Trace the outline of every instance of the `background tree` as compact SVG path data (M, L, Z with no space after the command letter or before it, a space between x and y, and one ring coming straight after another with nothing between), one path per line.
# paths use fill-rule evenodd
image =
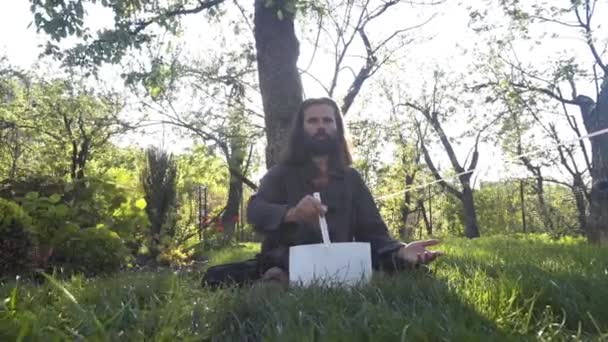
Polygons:
M227 201L221 216L221 222L226 240L230 240L234 235L236 223L239 217L241 204L243 197L243 183L254 190L258 187L248 177L252 169L252 162L256 140L264 134L262 128L256 123L262 116L255 111L248 94L252 86L254 70L251 66L253 59L251 52L244 52L240 49L224 53L210 52L205 60L189 59L180 55L177 49L167 57L155 57L155 63L149 68L142 64L139 70L129 75L128 81L137 93L143 110L159 117L148 120L147 125L168 125L181 129L183 134L210 146L210 150L223 157L230 176L227 181L228 191Z
M603 3L594 0L564 1L548 7L539 2L521 3L517 1L502 1L498 3L510 20L510 25L519 35L519 40L546 38L558 38L568 34L566 30L576 33L582 39L573 43L567 51L558 51L546 57L551 61L549 69L544 65L523 65L518 61L510 61L512 66L520 72L519 80L511 80L512 85L523 91L533 91L545 96L568 112L568 106L575 106L579 110L587 134L598 132L608 128L607 112L608 94L608 68L604 59L605 52L597 48L605 42L600 40L602 29L600 23L594 20L597 7ZM608 203L608 192L607 188L608 170L606 162L608 153L608 136L604 134L590 137L591 153L591 161L589 170L584 171L571 168L574 173L589 173L592 183L589 199L589 211L587 236L591 242L603 242L607 240L606 210ZM575 131L579 131L577 121L570 114L566 114L569 126ZM578 93L583 86L593 89L594 98ZM583 49L588 52L588 57L593 63L581 61L578 52ZM530 28L542 26L540 37L530 35ZM563 148L560 153L564 154L564 158L569 158L567 149ZM585 180L577 179L577 187L581 187ZM475 17L483 20L484 16L478 11ZM505 42L499 41L499 47Z
M433 235L432 223L427 212L426 200L428 199L428 187L418 188L422 183L432 181L432 177L425 173L421 161L422 153L422 137L417 133L416 128L415 112L399 104L406 102L407 93L399 81L391 82L382 79L379 83L382 93L380 98L384 98L389 106L389 128L387 129L388 137L395 145L394 160L393 166L397 174L398 185L393 191L402 190L403 196L399 198L397 209L400 219L397 224L400 236L411 237L414 231L407 231L410 220L410 215L415 213L418 223L421 215L428 235Z
M473 196L473 189L471 178L477 166L479 158L478 146L483 134L488 134L487 130L499 120L504 113L497 113L491 116L483 115L487 119L477 128L468 128L475 135L474 144L470 152L471 158L469 162L462 164L458 159L451 140L446 134L443 126L445 122L459 110L466 112L470 110L472 104L466 100L457 97L458 95L448 93L447 89L455 89L455 85L442 85L440 80L446 76L440 72L435 72L433 88L429 95L424 95L420 103L411 101L401 104L412 109L419 113L439 139L441 145L448 157L451 165L459 181L461 190L448 183L440 173L432 158L424 139L426 135L421 122L416 125L425 161L432 174L444 190L460 200L463 206L465 225L465 235L470 238L478 237L479 233ZM470 113L467 118L476 117L476 113Z
M50 36L51 40L47 45L47 53L55 55L68 64L94 68L103 63L118 63L130 48L138 49L153 40L158 29L174 33L180 31L180 17L205 12L212 17L225 13L224 0L194 1L182 1L161 6L153 6L131 0L118 2L88 0L58 4L50 1L31 1L35 25ZM322 7L315 4L293 0L277 1L256 0L254 4L253 13L254 20L253 35L255 42L258 77L264 112L265 130L267 139L266 152L266 162L267 168L276 163L279 152L286 138L291 120L302 100L303 89L297 64L300 53L294 23L298 12L332 13L328 16L338 23L338 19L332 11L324 11ZM354 79L342 106L346 112L359 92L364 81L368 78L384 63L397 48L388 48L388 53L382 53L392 40L399 40L409 28L403 28L387 35L373 45L365 31L372 21L400 2L396 0L384 3L374 8L369 1L347 5L344 18L338 18L344 24L338 38L344 43L339 48L336 44L336 70L331 88L335 87L337 72L342 68L341 63L355 35L360 36L367 53L364 65ZM94 35L86 28L87 6L92 4L110 8L115 15L113 28L101 31ZM76 36L81 40L72 48L63 51L55 44L68 36ZM247 14L247 9L234 2L240 13ZM337 9L332 5L328 4L328 8Z
M114 93L97 93L90 89L86 89L79 81L64 79L57 79L49 82L41 80L33 80L27 87L14 83L12 99L4 104L1 109L4 121L12 130L8 131L10 139L8 139L4 150L11 162L8 178L13 178L27 170L42 173L50 173L59 177L67 175L72 179L80 179L84 177L87 164L96 153L101 153L110 143L110 139L117 137L131 130L133 126L120 118L118 114L122 107L121 99ZM46 159L43 155L55 157Z

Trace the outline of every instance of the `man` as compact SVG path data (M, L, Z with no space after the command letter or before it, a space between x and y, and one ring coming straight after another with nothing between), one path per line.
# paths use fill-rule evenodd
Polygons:
M264 235L261 252L258 258L264 279L277 279L284 282L288 279L289 247L294 245L320 243L322 239L318 223L320 215L325 215L328 225L331 242L361 241L371 243L373 268L392 271L428 263L440 256L441 252L427 250L426 247L438 244L437 240L419 241L406 244L391 238L368 189L359 173L351 167L352 157L345 136L344 124L338 107L331 98L320 98L304 100L297 114L287 146L279 163L270 169L263 178L256 194L251 197L247 210L248 220L256 230ZM322 203L311 195L315 192L320 192Z

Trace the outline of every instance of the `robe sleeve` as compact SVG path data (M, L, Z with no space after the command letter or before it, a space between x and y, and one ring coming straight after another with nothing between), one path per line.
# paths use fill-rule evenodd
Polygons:
M403 243L392 238L389 233L386 225L382 218L371 194L361 176L356 170L352 169L353 203L353 211L354 237L356 241L365 242L369 242L371 246L373 260L384 259L387 257L391 258L400 247L404 246Z
M286 198L285 184L283 180L282 169L276 165L268 171L261 181L258 189L256 193L252 195L248 203L247 210L247 219L249 223L253 225L256 230L263 233L270 233L278 230L283 223L283 220L289 208Z

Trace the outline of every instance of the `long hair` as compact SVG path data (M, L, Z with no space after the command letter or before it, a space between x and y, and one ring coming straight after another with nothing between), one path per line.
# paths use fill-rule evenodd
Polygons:
M337 130L337 147L334 155L330 155L330 166L341 169L345 169L352 164L352 157L350 145L347 143L345 128L340 110L335 101L330 98L324 97L322 98L313 98L303 101L299 108L296 116L292 122L291 130L288 138L287 145L283 150L280 163L295 166L301 166L311 163L312 159L312 155L303 142L305 138L304 123L304 112L310 107L314 105L329 105L334 111Z

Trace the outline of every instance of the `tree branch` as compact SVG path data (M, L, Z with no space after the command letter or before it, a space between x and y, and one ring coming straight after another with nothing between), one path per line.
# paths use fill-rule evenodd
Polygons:
M136 35L153 23L163 19L179 16L198 13L215 6L221 4L226 0L210 0L206 1L198 0L199 6L189 9L181 8L173 10L168 11L162 14L148 20L134 23L134 28L128 32L132 35Z
M347 93L343 99L341 109L343 115L346 115L354 100L360 91L364 83L370 76L371 71L373 68L377 60L373 53L369 39L365 33L363 28L359 28L358 32L361 38L364 43L367 54L366 63L361 68L355 78L351 84Z
M592 167L590 158L587 151L587 147L586 147L583 139L580 139L582 135L575 119L570 115L569 116L568 109L562 101L561 105L567 120L571 128L579 139L578 142L583 154L587 168L591 170Z
M586 11L585 22L581 17L578 5L574 5L575 14L580 25L585 31L585 36L586 42L596 62L604 72L604 73L608 73L608 65L604 64L593 42L593 33L591 29L591 19L588 0L586 2Z
M425 161L431 172L436 180L444 190L448 191L456 197L460 199L462 198L462 193L452 186L447 183L441 176L438 171L433 162L424 143L422 141L421 146Z

